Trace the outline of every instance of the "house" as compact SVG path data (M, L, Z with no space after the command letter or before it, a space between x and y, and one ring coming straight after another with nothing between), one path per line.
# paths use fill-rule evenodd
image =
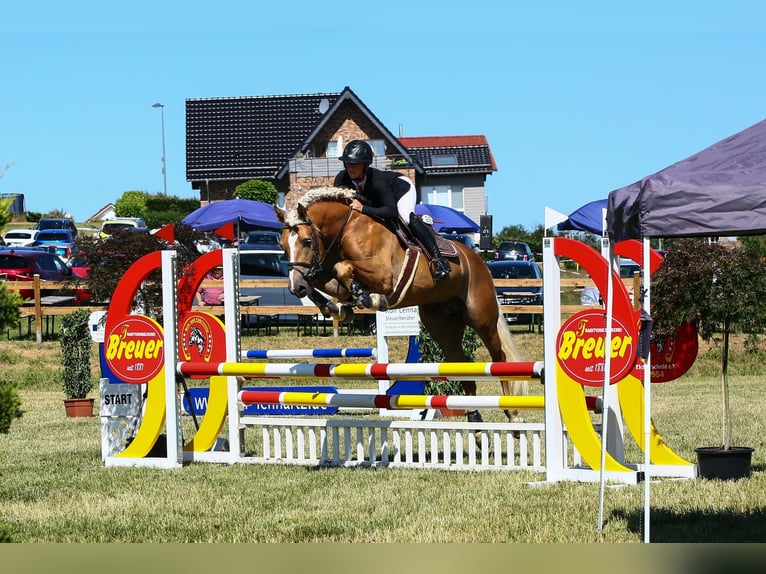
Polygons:
M95 213L86 219L86 221L91 222L99 222L110 219L114 218L116 214L115 207L115 203L107 203Z
M374 167L398 171L414 181L418 192L418 202L445 205L463 212L476 222L486 213L485 179L497 169L486 138L481 136L396 137L357 96L348 86L340 93L192 99L186 100L186 175L194 190L199 190L201 204L232 198L236 186L250 179L272 181L280 195L279 204L291 209L309 189L332 184L336 175L344 167L338 159L349 140L360 139L368 141L375 151Z

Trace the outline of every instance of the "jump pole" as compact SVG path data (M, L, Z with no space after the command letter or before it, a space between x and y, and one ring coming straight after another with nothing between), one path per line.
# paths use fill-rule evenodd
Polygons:
M544 362L538 361L527 362L434 363L313 364L299 363L272 364L268 363L230 363L178 362L176 369L177 375L188 376L228 376L294 378L316 378L392 380L420 380L426 378L437 380L447 378L457 380L513 379L528 380L532 378L541 378Z
M302 405L315 406L331 406L355 408L418 409L430 408L481 409L544 409L544 396L468 396L454 395L397 395L359 394L349 395L337 393L319 393L296 391L266 391L244 390L239 392L239 402L245 405L260 404Z
M287 349L271 350L245 350L241 351L241 359L297 359L320 358L377 358L377 349L373 348L331 348L329 349L301 349L291 350Z

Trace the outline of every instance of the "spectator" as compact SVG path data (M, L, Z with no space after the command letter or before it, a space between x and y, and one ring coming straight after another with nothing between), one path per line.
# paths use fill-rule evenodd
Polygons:
M222 286L220 287L207 287L199 289L196 298L197 304L203 306L218 306L223 304L224 294L224 290ZM220 267L216 267L206 276L206 280L211 281L221 281L223 277L223 272Z

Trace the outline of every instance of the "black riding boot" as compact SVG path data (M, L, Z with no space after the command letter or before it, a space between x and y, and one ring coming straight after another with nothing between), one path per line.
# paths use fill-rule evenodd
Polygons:
M444 258L439 249L434 235L431 229L418 217L414 213L410 215L410 228L414 234L431 256L432 260L432 275L437 282L447 279L451 270L449 262Z

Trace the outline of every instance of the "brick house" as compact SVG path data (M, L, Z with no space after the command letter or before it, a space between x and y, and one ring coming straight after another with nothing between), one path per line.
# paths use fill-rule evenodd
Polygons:
M359 139L367 140L375 151L374 167L398 171L413 179L418 191L418 202L445 205L463 212L476 222L486 213L485 179L497 169L486 136L395 137L348 86L342 92L296 95L186 99L186 177L194 189L199 191L202 204L231 198L237 185L253 178L272 182L280 193L279 204L292 208L304 193L315 187L333 184L334 176L344 167L337 158L350 140Z

